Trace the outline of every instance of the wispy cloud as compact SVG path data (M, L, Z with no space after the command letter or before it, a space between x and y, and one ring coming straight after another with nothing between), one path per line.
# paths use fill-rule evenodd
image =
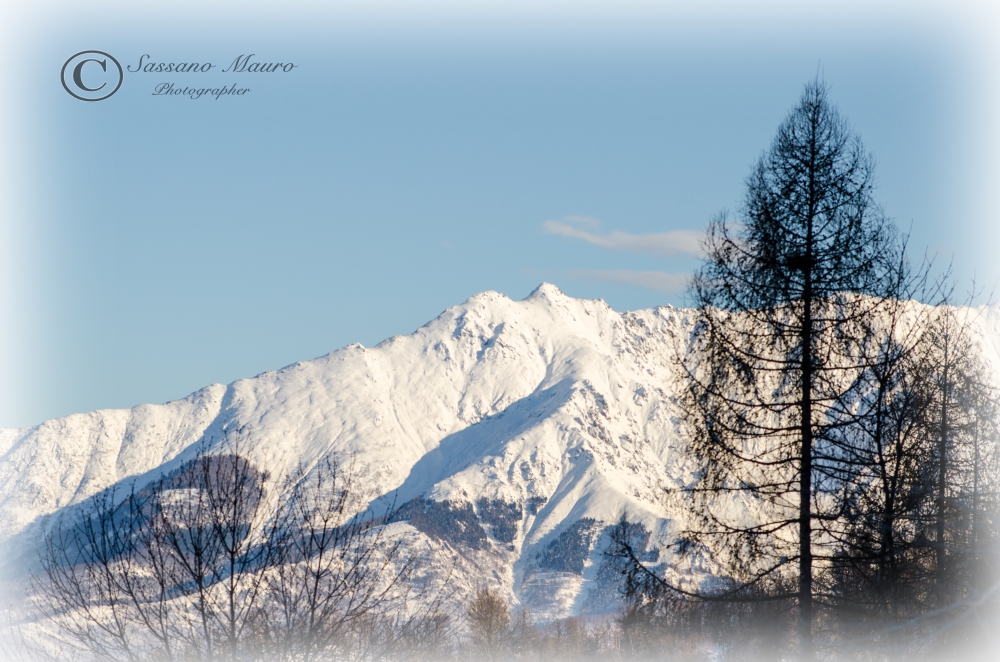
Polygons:
M569 272L572 277L637 286L660 292L673 294L685 291L691 274L683 273L670 273L659 271L636 271L619 269L621 270L576 270Z
M679 230L647 234L632 234L619 231L614 231L608 234L598 234L594 232L600 228L600 223L596 218L572 216L560 221L549 220L542 223L542 227L547 233L576 238L601 247L635 253L671 256L682 255L690 255L697 256L701 254L701 244L705 234L701 231L687 230Z

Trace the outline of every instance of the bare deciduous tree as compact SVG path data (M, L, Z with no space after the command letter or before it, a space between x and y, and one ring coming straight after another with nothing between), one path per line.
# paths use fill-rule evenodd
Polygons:
M349 635L363 622L391 618L405 607L413 561L403 555L399 542L387 538L386 529L391 510L377 517L366 509L374 494L362 484L365 476L352 464L345 466L330 458L325 458L309 472L301 468L286 481L283 502L270 528L269 541L275 555L263 576L266 583L266 597L258 610L259 621L272 659L309 660L324 652L341 651L350 645Z
M123 496L115 487L96 495L79 510L66 514L46 540L42 558L43 573L34 579L34 592L49 617L76 648L98 659L144 662L151 660L318 660L359 656L374 659L403 644L413 650L434 649L449 630L449 620L441 612L441 597L414 593L409 582L415 563L387 533L390 512L376 517L365 507L371 497L362 468L327 457L307 472L302 468L279 484L252 464L247 437L233 433L211 452L205 447L175 471Z
M501 658L502 651L507 641L511 637L513 621L507 599L492 589L482 588L477 591L467 610L470 635L474 646L483 659L492 662Z

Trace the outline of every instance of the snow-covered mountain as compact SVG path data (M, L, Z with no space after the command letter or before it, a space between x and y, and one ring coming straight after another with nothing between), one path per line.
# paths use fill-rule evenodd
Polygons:
M515 302L496 292L479 293L408 336L393 337L370 349L354 344L327 355L223 386L216 383L173 403L79 414L17 430L0 430L0 558L12 575L31 561L41 536L60 510L82 502L110 485L146 482L182 464L203 444L220 443L225 429L241 428L253 443L253 462L279 474L300 465L311 466L326 454L350 455L368 469L376 491L400 507L399 533L432 556L455 558L452 580L470 589L488 582L502 586L543 620L608 609L608 588L597 575L606 527L627 509L630 519L643 521L658 540L668 541L681 516L664 503L662 488L689 480L671 399L676 386L670 364L676 342L684 343L689 330L686 311L668 306L619 314L602 301L576 300L545 283L524 300ZM1000 345L1000 309L992 307L976 319L995 352ZM696 565L684 569L694 577L708 569Z

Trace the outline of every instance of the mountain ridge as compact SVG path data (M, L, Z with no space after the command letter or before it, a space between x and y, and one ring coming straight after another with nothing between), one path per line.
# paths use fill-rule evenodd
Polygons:
M680 423L672 399L677 386L670 363L673 347L691 331L687 310L664 306L619 314L602 301L573 299L545 282L519 302L491 290L473 296L408 335L390 337L370 349L355 343L313 359L224 385L214 383L171 403L76 414L27 428L0 431L0 552L11 575L32 562L32 553L58 513L111 486L150 481L186 461L203 446L218 447L228 430L241 429L252 439L251 460L279 476L299 466L311 469L326 455L351 456L368 471L376 512L394 502L400 512L391 526L417 550L456 561L454 582L471 591L487 577L543 620L608 609L607 590L597 572L606 528L624 512L645 525L667 563L672 532L683 526L684 513L673 512L663 499L664 487L685 484L692 468L680 447ZM996 357L1000 336L1000 314L991 306L977 320ZM711 572L710 559L693 559L674 569L680 581L699 582Z

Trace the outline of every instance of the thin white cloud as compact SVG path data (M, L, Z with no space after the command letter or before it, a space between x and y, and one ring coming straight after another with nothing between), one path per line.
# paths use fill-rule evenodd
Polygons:
M616 231L606 234L597 234L591 231L599 228L599 221L591 217L568 217L562 221L549 220L542 223L542 227L547 233L580 239L600 247L636 253L671 256L682 255L701 256L701 246L705 232L692 230L679 230L639 235Z
M619 269L621 270L576 270L569 272L572 277L637 286L664 293L674 294L684 292L687 287L690 276L688 273L670 273L658 271L638 271Z

